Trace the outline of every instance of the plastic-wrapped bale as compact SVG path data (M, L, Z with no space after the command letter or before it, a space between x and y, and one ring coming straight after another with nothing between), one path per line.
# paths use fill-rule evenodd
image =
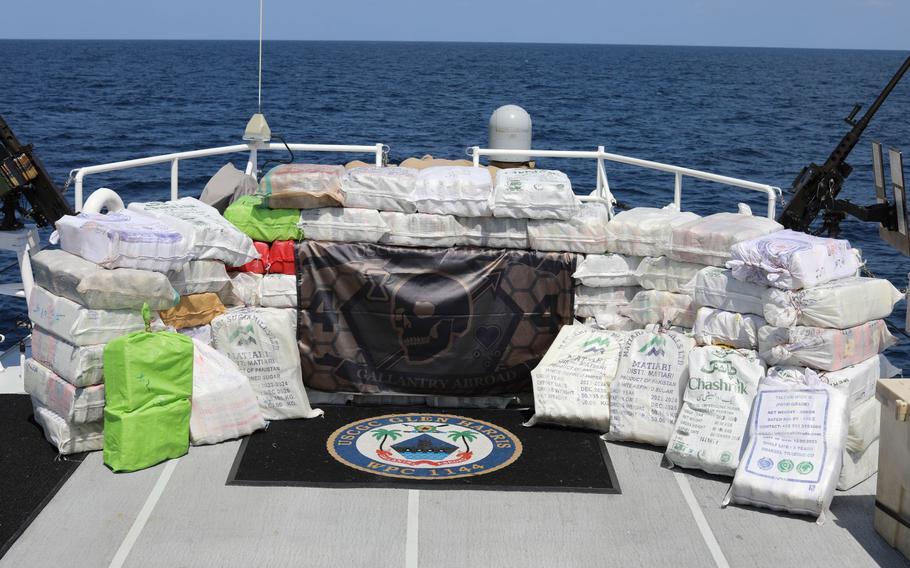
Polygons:
M588 428L603 432L609 431L609 385L616 373L623 334L599 330L580 324L562 327L550 348L531 373L534 393L534 416L524 425L532 426L538 423L545 423Z
M668 444L665 456L673 464L681 467L699 469L713 474L733 476L739 463L743 440L751 409L759 384L765 373L765 366L755 351L712 346L694 348L689 355L689 376L686 386L681 409Z
M345 207L409 213L413 213L417 210L413 200L413 194L417 182L418 170L405 167L389 167L363 166L347 170L342 181L342 190Z
M810 370L798 381L781 379L772 369L759 387L749 425L745 450L724 503L743 504L817 517L819 523L823 522L832 499L841 469L848 424L846 396L824 383Z
M606 205L598 202L580 203L577 213L567 220L549 220L531 219L528 224L528 232L530 248L534 250L549 251L562 251L592 254L600 254L606 251L607 241L606 226L609 220L609 213Z
M771 326L790 327L797 325L843 329L852 327L871 321L888 317L897 303L903 299L903 295L887 280L861 277L853 277L826 283L818 286L797 291L791 291L772 288L766 290L763 296L765 318Z
M878 439L880 434L881 404L873 397L859 404L849 411L848 431L845 446L845 450L855 455L863 453L872 443Z
M160 317L165 324L178 330L183 328L200 326L209 324L214 318L226 312L226 310L218 295L213 293L203 293L183 296L175 308L159 312Z
M741 213L718 213L674 227L670 233L670 239L667 256L675 260L722 267L731 257L731 247L737 243L750 239L770 234L783 229L782 225L771 219Z
M60 246L63 250L106 268L129 268L166 273L179 268L193 257L190 253L191 237L175 229L170 225L149 215L131 210L122 210L115 213L101 214L81 213L75 216L64 216L55 223Z
M493 184L490 172L484 167L438 166L420 170L416 180L413 196L413 201L418 212L430 214L459 216L464 217L491 217L491 211L489 202Z
M414 247L453 247L460 236L462 228L454 216L448 215L435 215L420 213L405 213L382 211L380 215L388 227L388 232L383 235L379 242L385 244Z
M727 264L737 279L787 290L797 290L856 275L862 263L858 251L852 249L848 240L817 237L787 229L768 235L737 243L731 249L732 258Z
M299 352L296 340L296 311L272 308L237 308L212 321L214 347L232 360L249 379L255 392L264 417L268 420L299 418L311 418L321 415L321 411L312 409L303 386Z
M56 447L61 455L66 455L101 450L103 446L103 422L98 421L84 424L71 424L35 399L32 399L35 420L41 427L47 440Z
M714 267L707 267L698 272L696 276L693 294L694 302L700 306L707 306L727 311L747 314L764 315L764 293L768 287L740 281L733 278L731 270Z
M526 249L530 248L528 233L528 219L520 219L484 217L458 217L457 221L461 227L460 235L456 238L456 245L462 245L493 248Z
M297 308L297 284L296 277L283 274L269 274L262 277L260 288L260 303L262 307L285 308Z
M644 257L636 269L636 277L640 286L646 289L657 290L692 295L694 291L696 276L705 266L701 264L675 261L665 257Z
M272 209L311 209L325 207L340 207L343 202L341 191L341 184L345 171L344 167L339 165L303 164L292 163L275 166L264 175L260 183L261 190L266 196L265 204Z
M637 270L642 260L642 257L613 254L589 254L579 264L573 277L585 286L596 287L638 286Z
M84 387L102 383L103 378L103 353L104 345L78 346L61 339L39 327L33 327L31 337L31 357L58 375L67 382L77 387Z
M231 298L229 304L236 306L262 306L262 282L265 275L249 273L238 273L231 276Z
M195 350L194 356L192 408L190 418L190 439L193 445L213 444L247 435L267 426L258 405L257 399L248 379L228 357L204 343L194 340Z
M299 218L299 225L308 239L319 241L358 242L377 243L390 229L378 211L373 209L346 208L331 208L308 210L302 211Z
M629 331L641 328L641 326L629 318L618 313L618 312L610 310L595 313L593 317L589 318L586 323L599 329L613 331Z
M843 463L838 479L836 489L842 491L846 491L852 488L873 476L878 472L879 456L879 438L872 442L868 448L861 453L855 454L849 452L845 450L842 457Z
M784 328L765 326L759 329L759 350L762 358L770 365L786 365L801 366L824 371L835 371L861 362L875 356L896 343L896 339L889 332L884 320L876 320L843 330L812 327L802 327Z
M836 371L820 372L819 377L826 383L846 394L848 401L848 407L851 411L858 405L875 396L878 379L888 379L900 374L901 370L893 366L885 355L880 354L864 360L854 365L848 366Z
M179 270L170 272L168 278L171 284L180 296L207 293L220 293L229 285L230 280L224 264L218 261L191 261ZM167 309L174 306L176 303L160 308L150 304L150 308L157 310Z
M144 325L142 317L138 310L101 310L85 308L68 299L57 296L36 285L32 289L29 304L29 317L34 325L52 333L72 345L83 346L102 344L130 332L143 329Z
M765 320L759 316L752 314L743 314L725 311L707 307L702 307L697 310L693 330L696 341L701 345L723 345L741 349L758 349L758 330L765 325Z
M614 253L636 256L645 256L658 257L666 255L670 239L670 233L674 227L691 222L700 218L697 214L689 212L681 212L673 205L662 208L635 208L618 213L607 225L607 250Z
M224 218L253 240L269 243L279 240L300 240L304 237L298 225L300 214L297 210L289 209L270 209L263 204L264 195L245 195L233 202L224 212ZM245 263L227 263L237 266Z
M295 246L295 241L284 241L277 241L272 244L269 250L269 260L268 273L275 274L296 275L295 256L294 248Z
M696 310L691 296L687 295L655 290L644 290L637 293L627 305L620 308L620 314L627 316L640 325L656 324L692 328L695 321Z
M257 253L250 238L224 218L216 209L192 197L185 197L177 200L163 202L131 203L128 210L138 211L158 219L184 234L189 236L191 257L195 260L218 260L230 266L240 266L258 257Z
M689 354L694 346L694 341L684 335L671 331L653 331L639 330L630 332L622 347L619 368L610 387L610 432L604 437L609 440L638 442L661 446L666 446L672 434L689 374L688 362Z
M151 332L147 326L146 330L128 334L112 341L105 347L104 358L106 405L104 412L104 463L114 471L133 471L149 467L165 460L181 456L187 452L189 445L190 400L193 383L194 345L190 338L177 333L167 332Z
M270 263L270 247L269 243L254 241L254 247L259 255L259 257L243 265L236 267L229 267L227 270L234 272L247 272L257 274L263 274L267 273Z
M105 385L96 385L84 387L76 387L33 359L27 359L23 373L24 387L26 392L33 398L71 424L83 424L102 421L105 404Z
M618 313L620 308L627 305L641 289L636 286L627 286L596 288L584 286L575 286L575 297L574 312L577 317L594 317L599 313Z
M166 309L175 305L179 299L179 295L163 273L126 268L106 269L94 263L62 250L48 249L31 256L31 266L35 283L52 293L92 309L141 309L144 303L148 303L154 309Z
M551 219L570 220L577 214L580 207L580 202L573 192L571 182L565 174L556 170L516 169L505 169L497 173L496 182L490 197L490 206L494 217L538 219Z

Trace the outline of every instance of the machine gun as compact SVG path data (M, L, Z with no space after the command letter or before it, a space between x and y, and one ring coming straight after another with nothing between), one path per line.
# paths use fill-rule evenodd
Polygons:
M839 224L848 213L864 221L877 222L893 230L897 228L895 206L886 202L867 206L856 205L845 200L836 199L846 179L853 169L845 160L858 142L863 132L880 107L910 67L910 57L908 57L863 116L857 121L856 116L862 106L856 103L845 121L853 127L842 139L822 166L813 163L803 168L794 181L792 190L793 196L783 210L778 220L785 228L807 232L820 213L824 210L823 226L817 233L827 232L831 237L839 234Z
M13 230L22 228L22 224L16 217L17 213L30 218L39 226L51 225L65 215L73 215L73 210L51 178L46 169L34 153L31 145L22 145L4 119L0 115L0 197L2 201L3 218L0 222L0 230ZM20 200L24 196L31 208L23 207Z

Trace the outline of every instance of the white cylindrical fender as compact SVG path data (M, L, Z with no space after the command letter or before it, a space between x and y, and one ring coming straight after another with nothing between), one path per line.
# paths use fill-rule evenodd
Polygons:
M82 212L87 213L100 213L105 209L110 213L121 211L125 208L123 201L116 192L108 188L99 188L90 195L83 205Z

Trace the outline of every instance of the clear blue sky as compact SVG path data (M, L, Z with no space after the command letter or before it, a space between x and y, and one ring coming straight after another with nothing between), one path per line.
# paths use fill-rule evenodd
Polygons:
M538 42L895 49L910 49L910 0L446 0L266 0L265 26L267 39ZM258 0L4 0L0 38L84 39L254 39L257 31Z

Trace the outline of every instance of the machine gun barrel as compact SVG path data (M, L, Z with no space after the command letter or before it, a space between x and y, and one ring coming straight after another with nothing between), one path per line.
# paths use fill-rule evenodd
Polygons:
M846 120L853 126L831 153L823 165L819 166L813 163L803 169L793 183L793 196L780 215L779 222L787 228L800 231L806 231L818 215L820 211L836 198L842 188L844 180L850 175L852 168L846 163L846 159L857 143L873 117L910 67L910 57L907 57L900 68L894 75L872 104L858 121L853 120L858 111L856 106Z

